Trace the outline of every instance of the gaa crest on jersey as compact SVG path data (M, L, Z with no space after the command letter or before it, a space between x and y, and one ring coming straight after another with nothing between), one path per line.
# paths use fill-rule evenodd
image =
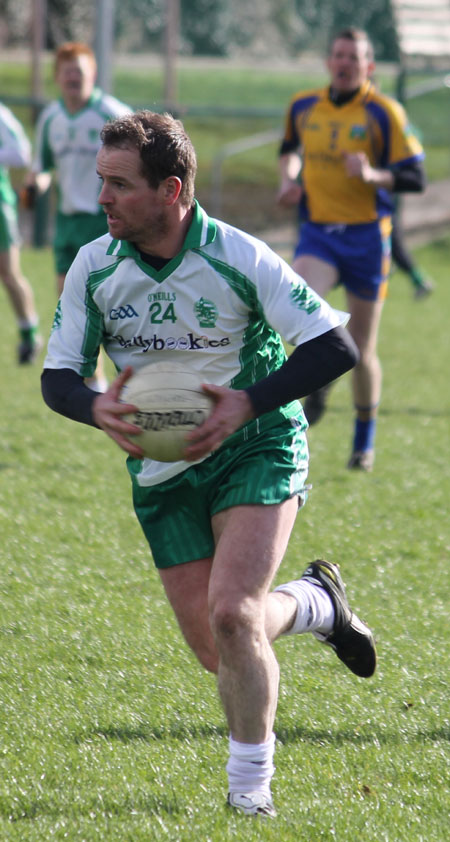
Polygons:
M202 297L194 304L194 311L200 327L205 328L214 328L218 317L218 310L215 304L211 301Z
M350 129L350 137L356 139L364 139L367 134L367 127L364 125L353 125Z
M111 320L119 320L129 318L137 317L139 315L131 304L120 305L120 306L116 308L112 308L109 315Z

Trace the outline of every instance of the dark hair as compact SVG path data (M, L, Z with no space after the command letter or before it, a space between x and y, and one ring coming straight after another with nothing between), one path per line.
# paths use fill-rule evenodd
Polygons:
M152 188L157 189L160 183L170 176L177 176L182 182L180 197L181 204L190 208L194 199L195 179L197 164L195 151L182 123L169 114L158 114L145 109L119 118L105 124L100 135L104 147L135 147L140 153L142 173Z
M366 42L367 46L367 58L372 62L374 58L374 48L369 36L366 31L353 26L344 28L333 35L329 43L329 55L331 52L334 44L337 40L344 39L350 40L356 43L359 42Z

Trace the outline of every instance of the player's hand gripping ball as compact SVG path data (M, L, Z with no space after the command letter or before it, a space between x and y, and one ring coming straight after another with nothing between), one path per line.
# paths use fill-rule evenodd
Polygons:
M212 409L213 402L201 389L201 381L197 374L180 368L179 364L171 362L158 362L147 365L136 371L123 387L120 397L121 401L135 405L138 411L124 416L124 419L141 428L142 433L135 435L128 435L129 440L141 447L147 457L157 461L170 462L182 460L187 443L186 434L204 422Z

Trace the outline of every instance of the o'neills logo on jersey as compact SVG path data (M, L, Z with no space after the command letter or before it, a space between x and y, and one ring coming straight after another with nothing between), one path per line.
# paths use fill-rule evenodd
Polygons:
M185 428L189 429L193 426L198 426L206 420L207 414L206 410L200 409L194 410L147 411L137 411L134 415L133 420L135 424L145 431L161 431L168 430L172 428Z
M230 343L230 337L223 337L220 339L213 339L206 336L196 336L192 333L187 333L186 335L178 337L168 337L164 338L160 337L155 334L151 337L145 338L140 335L127 339L120 335L116 335L114 338L123 348L140 347L144 353L150 351L179 350L183 351L202 350L209 348L219 348L228 346Z

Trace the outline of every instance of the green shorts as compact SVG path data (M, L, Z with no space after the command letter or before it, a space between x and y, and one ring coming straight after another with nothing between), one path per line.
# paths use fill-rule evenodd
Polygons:
M193 465L173 478L157 485L147 487L139 486L133 475L133 501L136 514L151 549L156 567L164 568L212 556L214 552L214 541L210 518L221 510L245 504L274 505L297 495L301 506L306 500L307 492L306 481L308 470L308 448L305 432L296 426L295 419L289 419L281 426L275 427L238 446L221 448L201 463Z
M18 224L17 210L16 206L7 202L0 201L0 251L7 251L12 245L16 245L20 246L21 240Z
M57 274L66 274L81 247L91 241L108 232L106 213L102 211L98 215L82 213L67 215L58 212L56 216L54 240L53 244Z

